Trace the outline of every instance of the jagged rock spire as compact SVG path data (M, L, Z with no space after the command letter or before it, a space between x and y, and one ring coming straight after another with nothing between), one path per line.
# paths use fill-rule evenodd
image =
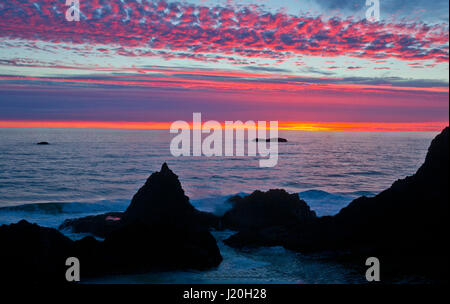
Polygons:
M190 203L188 198L185 194L177 175L168 167L167 163L164 163L159 172L152 173L145 183L134 196L124 215L124 220L128 221L133 220L137 220L149 224L156 223L162 220L178 222L185 221L192 215L194 208Z

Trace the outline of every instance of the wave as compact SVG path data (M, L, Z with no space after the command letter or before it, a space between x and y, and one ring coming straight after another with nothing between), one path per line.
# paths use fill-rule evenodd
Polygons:
M341 209L349 204L356 196L348 194L345 195L332 193L320 190L308 190L299 193L299 197L305 201L317 214L319 216L323 216L334 215L338 213Z
M99 214L107 212L120 212L125 211L131 201L128 199L113 199L94 202L65 202L43 203L34 203L11 206L0 207L0 224L14 223L22 219L25 219L46 226L57 227L64 219ZM342 208L346 206L355 198L362 195L370 195L371 193L359 191L358 192L341 194L331 193L320 190L309 190L298 193L299 197L304 200L316 212L318 216L333 215L339 212ZM232 206L228 198L237 195L242 197L250 194L243 192L230 195L220 195L198 199L191 199L192 205L199 210L213 213L219 216L223 216Z
M117 199L113 200L105 200L93 203L79 202L35 203L4 207L0 207L0 225L7 224L16 223L23 219L36 224L47 227L57 228L65 219L77 217L81 217L115 211L117 212L124 211L129 204L129 200L121 199ZM80 235L74 235L64 232L68 236L76 239L80 238Z
M123 199L116 199L114 200L105 200L93 203L79 202L66 202L44 203L35 203L18 205L12 206L0 207L0 213L16 212L29 213L61 214L71 214L93 212L120 211L124 211L128 205L130 201Z
M354 199L362 195L372 195L372 193L360 191L352 193L347 193L343 194L339 193L332 193L321 190L309 190L298 193L299 197L305 201L317 214L319 216L333 215L339 212L344 207L348 205ZM221 216L232 207L228 200L231 197L237 195L242 197L250 194L251 193L240 192L232 195L228 195L216 196L207 198L191 200L193 206L202 211L211 212L219 216Z
M198 209L202 211L210 212L216 215L221 216L225 214L232 206L229 201L229 197L230 198L237 195L242 197L250 194L248 193L241 192L231 195L227 195L215 196L206 198L198 199L192 199L190 200L193 206Z

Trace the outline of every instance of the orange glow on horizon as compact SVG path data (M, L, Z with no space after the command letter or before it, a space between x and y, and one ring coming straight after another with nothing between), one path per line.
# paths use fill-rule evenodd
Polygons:
M428 122L406 123L374 122L279 122L279 130L323 131L419 131L438 132L448 126L450 122ZM0 121L0 127L11 128L64 128L121 129L170 129L172 122L114 122L92 121ZM188 123L190 124L192 128L192 123Z

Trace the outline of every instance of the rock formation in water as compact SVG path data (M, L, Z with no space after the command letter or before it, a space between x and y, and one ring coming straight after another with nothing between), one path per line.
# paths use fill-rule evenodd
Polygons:
M262 138L257 138L253 140L256 142L275 142L284 143L288 142L288 140L284 138L270 138L266 139Z
M33 281L62 281L65 276L65 262L66 258L71 256L74 242L55 229L41 227L35 224L31 224L24 220L14 224L0 226L0 281L8 282Z
M99 237L104 238L113 231L120 227L122 223L120 220L123 215L123 212L111 212L103 214L88 216L81 218L67 219L57 228L60 230L69 230L75 233L89 233L95 236Z
M103 244L107 261L116 271L125 272L146 271L156 269L160 270L193 268L200 269L217 266L222 260L216 241L209 231L205 221L209 220L209 215L198 211L189 203L189 198L185 195L177 176L168 168L167 164L163 164L160 172L154 172L134 196L129 206L118 221L120 227L107 234Z
M446 243L448 227L449 203L449 128L447 127L431 143L424 163L415 174L397 181L389 188L374 197L361 197L356 199L334 216L322 217L305 224L300 222L288 231L284 231L274 243L273 234L266 235L257 231L241 232L229 238L226 242L229 246L240 247L271 243L284 246L291 249L303 252L311 252L332 251L341 258L364 265L365 259L372 256L379 257L385 273L419 274L442 279L447 275L448 263L448 247Z
M316 218L315 212L310 210L310 207L296 194L290 194L284 190L276 189L265 192L255 191L247 197L234 196L228 200L232 204L232 208L225 213L222 219L222 223L224 227L234 230L238 230L259 229L270 226L286 226Z
M159 270L204 269L218 266L222 259L215 240L208 228L216 218L196 210L185 195L177 176L164 164L159 172L154 172L134 197L128 209L123 213L110 213L103 215L84 218L79 221L73 220L81 230L87 230L106 237L102 242L89 236L79 241L72 241L57 230L22 221L17 224L0 226L0 243L5 250L0 251L0 267L5 278L13 277L17 279L42 281L41 280L63 281L66 267L64 263L66 258L73 256L79 258L82 269L82 277L92 276L144 272ZM70 226L66 220L66 227Z
M292 231L297 229L301 225L305 225L315 221L317 217L314 211L312 211L305 201L301 200L297 194L290 194L284 190L270 190L266 192L256 191L250 195L245 197L236 196L229 199L233 207L223 215L222 222L223 228L240 231L226 240L225 243L233 247L243 247L274 246L283 245L286 239L290 237Z
M189 199L184 192L178 178L168 167L164 162L160 172L156 172L152 174L134 196L129 206L125 212L112 212L99 215L73 219L66 219L59 227L59 229L69 229L73 232L78 233L89 233L103 238L126 223L130 223L138 221L143 223L155 225L159 223L170 224L195 223L205 228L212 227L218 227L219 223L219 218L211 213L203 212L196 209L190 204Z

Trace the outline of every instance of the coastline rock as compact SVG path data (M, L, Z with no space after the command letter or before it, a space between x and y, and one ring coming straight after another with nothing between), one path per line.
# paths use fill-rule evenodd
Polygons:
M284 138L271 138L265 139L261 138L257 138L253 140L256 142L261 142L259 141L266 142L275 142L284 143L288 142L288 140Z
M198 269L204 269L218 266L222 260L220 252L215 239L208 230L204 223L210 220L205 214L198 211L190 204L189 199L185 194L177 177L164 162L160 171L152 173L145 183L134 196L129 206L122 216L120 227L106 236L104 243L107 269L113 269L112 272L138 272L156 270L167 270L193 268Z
M353 201L336 215L332 217L325 217L304 234L297 247L311 250L336 248L391 249L427 253L438 253L442 244L440 240L446 235L449 201L449 131L448 127L432 141L424 163L415 174L398 181L394 182L392 186L374 197L361 197Z
M325 216L308 222L290 226L282 232L278 243L286 248L306 253L325 252L341 259L363 266L366 258L373 256L378 257L383 267L385 276L404 274L422 275L432 279L447 280L448 258L449 251L446 242L448 235L449 193L449 130L447 126L431 143L424 163L415 174L393 183L391 187L375 196L370 198L364 196L356 199L334 216ZM273 243L273 234L262 230L240 232L226 240L227 244L234 247L257 246Z
M124 273L140 273L152 271L162 271L188 269L197 269L202 270L218 266L222 260L219 249L214 238L209 231L199 226L189 224L175 225L164 225L160 223L153 225L148 225L141 222L134 222L116 230L106 237L103 243L104 257L103 262L103 267L109 274Z
M15 224L0 226L0 258L1 280L8 282L21 282L25 281L40 282L44 281L51 282L61 281L65 280L65 261L67 257L73 256L74 246L74 242L55 229L42 227L35 224L31 224L24 219Z
M316 218L315 212L310 210L310 207L296 194L290 194L284 190L276 189L265 192L255 191L246 197L235 196L229 199L230 203L232 204L232 208L225 213L222 219L222 224L224 228L241 231L248 230L259 229L276 226L289 226L301 222L305 222Z
M172 172L165 162L159 172L152 173L143 186L137 192L133 197L130 204L123 215L123 221L126 222L140 221L144 223L148 223L155 224L159 223L170 224L178 224L181 222L191 221L194 216L195 208L190 204L189 199L185 194L177 175Z
M99 237L104 238L113 231L120 227L122 224L121 219L124 213L120 212L111 212L103 214L83 217L83 218L66 219L57 229L62 230L68 229L75 233L89 233Z
M99 241L92 237L86 237L78 241L73 241L55 229L42 227L21 220L18 224L4 225L0 227L0 243L5 250L0 250L5 279L11 276L19 280L31 275L38 281L63 281L66 269L65 258L72 256L78 257L83 269L81 273L82 277L96 276L110 274L142 273L156 270L160 271L190 269L205 269L218 266L222 259L216 240L208 230L209 226L218 219L212 215L198 211L190 203L182 188L177 176L164 164L159 172L154 172L134 197L128 209L123 213L110 213L65 221L60 228L70 228L82 232L89 232L104 236L104 241Z
M271 190L266 192L256 191L250 195L242 198L238 196L230 198L233 207L225 213L222 219L223 228L240 231L237 234L233 235L224 241L227 245L238 248L245 247L272 246L282 245L290 236L293 229L299 225L304 225L316 219L316 215L303 200L301 200L297 194L290 194L283 190Z
M251 248L264 247L283 246L292 236L292 227L286 226L272 226L259 229L251 229L240 231L237 233L224 240L224 243L229 246L235 248Z
M150 225L156 225L159 223L166 225L190 224L195 225L199 225L206 229L211 228L218 228L220 223L220 218L211 213L199 211L192 206L188 198L185 194L177 175L172 172L165 162L162 166L161 171L152 173L145 183L137 192L134 196L130 204L125 212L112 212L93 216L89 216L81 218L67 219L57 228L61 230L69 229L73 232L78 233L88 233L103 238L124 225L138 221Z

